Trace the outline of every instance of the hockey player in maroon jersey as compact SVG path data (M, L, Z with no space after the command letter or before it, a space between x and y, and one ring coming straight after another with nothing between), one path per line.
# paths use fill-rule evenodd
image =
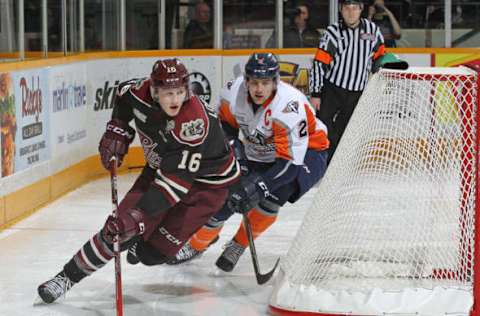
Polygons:
M189 75L185 66L178 59L166 59L155 62L150 78L125 82L119 87L111 119L99 144L99 148L102 164L108 169L112 157L116 156L120 165L136 132L128 123L134 120L144 152L146 163L139 177L119 205L118 220L109 215L102 229L86 242L55 277L38 286L38 293L44 302L51 303L64 294L75 284L105 265L113 256L113 237L119 235L121 252L135 244L135 258L147 265L160 264L172 259L190 236L221 208L227 198L228 186L238 180L240 172L239 166L225 138L218 119L189 89Z

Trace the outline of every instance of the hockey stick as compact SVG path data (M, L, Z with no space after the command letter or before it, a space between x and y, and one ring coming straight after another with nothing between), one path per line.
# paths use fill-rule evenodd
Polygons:
M255 273L256 279L258 284L261 285L269 281L273 275L279 263L279 259L278 258L273 268L269 272L265 274L261 274L259 266L258 259L256 252L253 235L251 228L250 222L246 214L243 214L243 224L244 224L248 240L251 255Z
M122 291L121 268L121 261L119 240L119 236L117 234L114 239L113 249L114 255L115 278L116 290L115 292L116 296L116 306L117 316L123 316L123 300ZM110 161L110 172L111 186L112 208L112 216L116 219L118 215L118 205L117 182L117 160L115 156L113 156Z

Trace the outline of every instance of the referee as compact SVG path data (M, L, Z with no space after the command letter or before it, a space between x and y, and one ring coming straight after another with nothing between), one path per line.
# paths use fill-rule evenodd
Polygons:
M328 162L329 163L334 153L363 90L366 85L373 61L384 55L384 40L378 27L370 21L361 17L363 6L362 0L340 0L339 5L342 18L340 22L329 25L321 37L310 74L310 82L311 102L317 110L317 117L325 123L328 129L328 136L330 143Z

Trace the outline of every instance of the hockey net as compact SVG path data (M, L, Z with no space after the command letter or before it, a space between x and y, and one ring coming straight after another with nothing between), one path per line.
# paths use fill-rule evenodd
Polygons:
M464 67L453 68L411 68L406 71L382 70L373 76L363 94L301 226L281 266L270 302L271 310L280 315L314 314L319 315L473 315L474 297L474 271L476 228L478 144L478 73Z

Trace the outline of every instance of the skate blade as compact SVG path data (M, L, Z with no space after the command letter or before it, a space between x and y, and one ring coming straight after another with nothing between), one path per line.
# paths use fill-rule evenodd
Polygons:
M38 294L37 294L33 302L33 306L35 307L36 306L40 306L47 305L41 298Z

